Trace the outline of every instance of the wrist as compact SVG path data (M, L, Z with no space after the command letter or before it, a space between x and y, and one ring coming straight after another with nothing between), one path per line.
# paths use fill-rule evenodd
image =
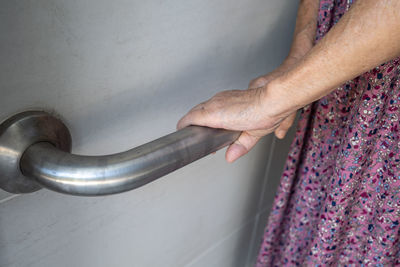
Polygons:
M301 32L295 36L293 41L288 55L284 61L292 64L295 63L301 59L313 48L314 44L314 35L310 36L309 36L303 32Z
M289 54L279 67L277 69L280 75L278 75L266 84L261 95L263 110L267 112L267 116L279 118L287 116L306 105L302 95L297 95L302 91L298 89L304 81L301 77L305 77L300 73L302 68L298 65L303 65L301 62L306 54L313 48L313 43L309 40L303 39L301 42L298 37L293 44L292 48Z
M284 70L288 71L300 61L301 61L304 56L311 50L312 46L308 47L310 48L304 49L300 52L299 51L295 52L290 51L287 57L286 57L282 63L279 68L281 68Z
M283 118L289 115L297 110L303 106L297 101L297 99L293 93L293 86L291 86L290 82L286 79L285 75L283 75L273 80L264 87L261 96L261 100L263 109L266 113L265 115L269 117L278 119Z

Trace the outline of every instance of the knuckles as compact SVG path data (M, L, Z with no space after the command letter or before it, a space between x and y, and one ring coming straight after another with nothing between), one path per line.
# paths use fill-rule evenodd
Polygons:
M249 88L258 88L263 86L268 83L268 80L266 78L262 77L260 77L253 79L249 84Z

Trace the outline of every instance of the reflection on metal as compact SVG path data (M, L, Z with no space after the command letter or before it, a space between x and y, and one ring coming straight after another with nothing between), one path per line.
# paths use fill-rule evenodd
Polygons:
M139 187L224 147L230 144L239 136L239 132L195 126L191 126L160 138L151 142L124 152L105 156L85 156L70 154L71 140L69 131L61 121L47 113L38 111L21 113L9 119L0 125L0 187L8 192L17 193L24 193L36 191L42 186L49 189L63 193L74 195L93 196L112 194L127 191Z
M63 123L59 120L47 113L39 111L28 111L16 115L3 122L0 126L0 187L6 191L13 193L27 193L39 190L42 187L33 179L29 179L22 174L20 168L20 159L27 148L36 143L42 142L46 142L50 143L59 150L69 152L71 148L71 139L69 131Z

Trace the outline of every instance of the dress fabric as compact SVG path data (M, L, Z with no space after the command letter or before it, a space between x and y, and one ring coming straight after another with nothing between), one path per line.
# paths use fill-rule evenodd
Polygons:
M400 122L400 59L396 58L369 71L339 87L328 95L302 109L295 137L292 143L264 235L256 266L260 267L269 266L395 266L400 265ZM351 6L351 0L321 0L320 5L316 41L320 40Z

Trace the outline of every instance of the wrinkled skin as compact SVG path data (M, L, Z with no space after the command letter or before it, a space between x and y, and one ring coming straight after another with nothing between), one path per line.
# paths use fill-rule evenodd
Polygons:
M178 129L185 127L191 124L233 130L238 130L242 131L241 135L233 144L228 147L226 154L226 158L228 162L232 162L241 156L249 152L260 139L262 137L274 131L278 138L283 138L295 119L296 112L292 112L289 116L275 116L271 108L275 105L263 100L269 82L283 73L283 67L278 69L264 76L258 78L251 81L247 90L234 90L224 91L217 94L209 100L196 106L185 116L178 122Z
M228 149L226 153L227 162L231 162L244 155L256 144L261 137L274 131L277 136L283 138L293 121L296 110L323 97L345 82L352 79L365 72L400 55L400 11L400 1L394 0L365 0L355 2L350 9L330 31L314 46L315 27L319 0L302 0L299 8L293 44L287 60L276 70L251 82L247 90L232 90L219 93L207 101L198 105L194 108L179 121L178 129L192 124L241 131L240 137Z

